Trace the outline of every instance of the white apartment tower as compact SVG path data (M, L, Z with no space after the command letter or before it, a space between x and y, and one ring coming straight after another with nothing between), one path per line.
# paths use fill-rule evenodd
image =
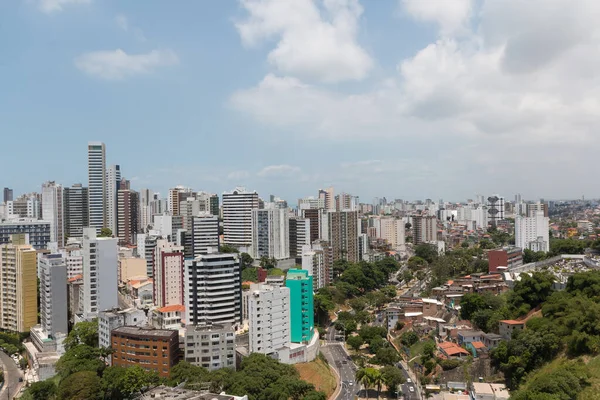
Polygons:
M544 211L536 211L535 216L530 217L516 216L515 221L515 245L523 250L528 249L535 251L549 252L549 218L544 216Z
M57 184L53 181L42 184L42 219L50 223L50 241L56 243L60 246L63 246L65 241L65 213L63 187L59 184Z
M106 227L106 203L107 193L105 151L105 147L104 143L98 142L88 142L88 193L89 199L88 203L89 211L89 226L94 228L98 234L102 228Z
M405 224L403 220L390 217L380 217L373 219L377 237L385 240L390 245L392 249L398 250L400 246L405 245Z
M153 274L154 280L154 304L158 307L163 307L173 305L184 305L184 294L183 290L184 284L183 278L184 262L183 247L175 245L164 239L158 239L154 251L154 270Z
M42 254L39 259L38 264L40 283L40 313L41 325L45 332L50 337L56 337L56 333L68 334L68 312L67 289L67 267L66 262L62 254Z
M291 339L290 314L290 289L285 286L281 287L262 284L251 284L248 299L249 339L249 351L252 353L259 353L268 355L277 354L279 349L289 345Z
M287 209L279 209L271 206L272 203L267 203L265 206L270 208L252 210L252 240L251 255L256 259L263 257L274 258L278 260L286 259L290 257L289 241L289 218Z
M85 319L90 319L96 317L98 312L118 307L118 297L117 293L118 279L118 247L116 238L97 238L95 228L84 228L84 233L82 250L84 255L83 264L83 279L82 292L79 297L83 307L83 315Z
M118 229L117 205L118 197L118 192L121 180L121 171L119 165L112 165L107 168L106 177L106 225L116 236Z
M218 217L213 215L208 212L204 212L199 215L192 218L192 224L191 228L192 238L192 252L194 259L200 255L208 254L213 252L217 252L219 248L219 224Z
M186 317L188 325L218 324L231 324L235 326L240 324L242 319L241 296L241 272L239 259L237 254L216 254L202 255L192 260L186 260L184 272Z
M246 191L245 188L238 187L234 191L223 193L222 200L223 225L224 233L224 243L236 247L241 251L248 251L252 243L252 210L259 208L259 200L258 193Z

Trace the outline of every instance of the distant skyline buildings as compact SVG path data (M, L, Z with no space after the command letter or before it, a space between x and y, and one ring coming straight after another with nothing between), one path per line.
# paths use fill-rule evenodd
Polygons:
M95 229L98 234L102 228L107 226L106 200L107 198L106 151L105 144L101 142L90 142L88 145L88 192L89 200L88 204L89 210L89 226Z

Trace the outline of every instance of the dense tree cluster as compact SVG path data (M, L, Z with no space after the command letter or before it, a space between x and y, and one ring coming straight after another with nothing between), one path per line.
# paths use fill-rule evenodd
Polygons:
M368 367L359 369L356 373L356 379L366 388L376 388L378 397L384 384L387 388L390 395L393 397L399 386L405 381L404 377L398 368L390 366L386 366L380 370Z
M396 295L396 288L388 284L390 275L399 269L399 262L389 257L382 260L370 263L362 261L356 264L343 261L336 262L335 266L338 276L336 282L332 285L319 289L314 296L314 304L317 320L322 322L327 320L329 312L334 310L336 306L344 304L348 301L353 302L352 307L357 306L356 311L363 311L367 306L380 307L393 299Z
M569 356L595 355L600 354L600 288L600 272L594 271L575 274L569 278L564 291L554 292L548 288L550 278L543 274L535 274L532 281L521 281L522 286L515 289L515 295L510 297L513 309L523 311L543 302L542 317L530 318L524 331L514 331L512 340L500 344L491 354L493 359L505 373L510 388L517 388L522 382L525 376L554 358L565 349ZM551 393L545 391L551 383L548 379L540 377L519 395L518 399L534 399L546 397L536 397L536 393ZM556 375L556 382L575 384L568 373ZM547 398L567 399L574 398L566 394L561 397L547 397ZM578 379L579 385L585 384L585 378ZM523 304L528 305L523 309Z
M590 384L589 379L589 375L586 367L582 362L574 361L565 361L552 372L545 374L538 374L534 375L525 388L511 394L511 399L520 400L567 400L576 399L581 392Z
M177 385L185 382L187 388L207 387L213 392L219 393L224 391L228 394L242 396L247 394L250 400L284 399L303 400L326 400L325 393L316 391L313 385L301 380L297 371L293 366L282 364L270 357L255 353L243 359L240 370L235 371L226 369L210 372L203 368L194 366L186 362L182 362L175 366L171 372L170 385Z

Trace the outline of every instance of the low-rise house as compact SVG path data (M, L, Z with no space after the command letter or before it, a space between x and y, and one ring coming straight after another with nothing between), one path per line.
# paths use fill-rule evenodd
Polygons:
M480 331L459 331L457 336L458 342L459 345L463 345L467 343L478 342L482 342L483 338L484 332Z
M153 326L158 329L173 329L177 330L181 328L185 325L185 305L170 305L163 307L159 308L155 308L152 312L152 316L151 318Z
M461 358L469 356L470 354L468 351L459 346L455 343L451 342L442 342L438 344L439 351L446 357L449 358Z
M471 352L474 357L478 357L479 356L487 351L487 349L483 342L477 341L472 342L466 343L466 348Z
M494 384L479 382L474 382L472 385L471 396L473 400L506 400L510 398L510 395L505 385L499 384Z
M511 340L513 332L516 330L523 330L525 327L525 321L511 320L503 320L499 322L499 329L500 335L503 339L507 340Z
M483 335L483 342L485 346L489 349L493 349L497 347L502 340L502 336L499 335L494 333L487 333Z

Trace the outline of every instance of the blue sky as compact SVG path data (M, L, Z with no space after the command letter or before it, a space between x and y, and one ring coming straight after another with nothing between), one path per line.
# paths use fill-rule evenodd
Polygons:
M17 0L0 2L0 161L0 186L13 187L17 193L38 190L44 180L55 180L65 185L86 181L86 143L97 139L107 144L108 162L119 164L136 189L147 187L164 194L169 187L180 184L218 193L242 184L266 197L271 193L291 200L316 193L317 188L331 185L369 201L374 196L410 199L429 197L460 201L479 193L552 198L600 195L600 191L583 183L592 179L598 144L598 49L600 7L593 1L583 1L575 10L567 0L497 1L441 0L260 0L184 1Z

